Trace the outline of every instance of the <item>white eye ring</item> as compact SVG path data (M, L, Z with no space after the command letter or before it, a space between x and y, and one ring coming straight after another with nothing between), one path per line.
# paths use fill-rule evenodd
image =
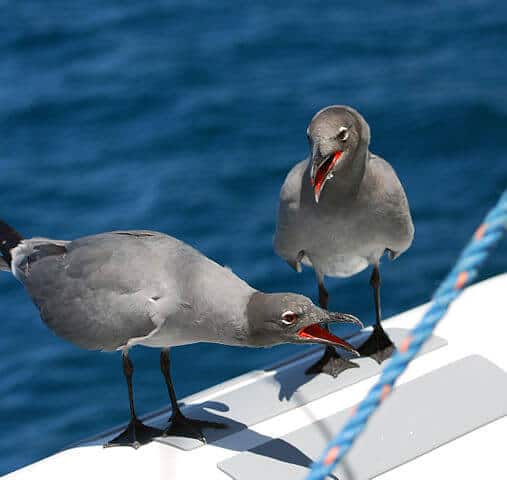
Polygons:
M280 321L286 325L290 325L294 324L297 318L297 314L292 311L288 310L282 314L282 320Z
M342 141L348 140L347 139L349 135L349 132L347 128L342 126L339 130L337 136L338 139Z

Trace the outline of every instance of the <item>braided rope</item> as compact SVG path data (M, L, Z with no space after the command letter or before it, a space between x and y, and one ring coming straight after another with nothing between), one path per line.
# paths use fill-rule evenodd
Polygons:
M491 210L477 230L459 258L455 266L447 276L434 295L432 303L421 320L402 342L398 350L388 362L382 372L380 378L367 395L357 406L341 431L328 445L321 457L314 464L306 480L320 480L330 474L352 446L357 438L363 431L370 417L393 390L394 384L410 363L433 332L438 323L442 319L451 303L456 299L467 285L475 279L478 273L478 269L487 257L491 248L498 242L507 228L507 190L505 190L495 207Z

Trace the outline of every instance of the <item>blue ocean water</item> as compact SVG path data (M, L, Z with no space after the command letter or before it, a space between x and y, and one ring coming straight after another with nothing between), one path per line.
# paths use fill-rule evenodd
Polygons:
M383 263L383 307L386 317L427 300L483 216L507 184L507 67L507 5L491 0L456 2L357 2L353 7L329 1L303 2L274 6L268 2L132 1L45 2L4 0L0 2L0 215L25 235L70 238L112 229L143 228L159 230L184 239L264 291L298 291L315 298L315 280L309 270L298 276L274 254L271 247L279 188L289 167L306 155L305 127L313 114L327 104L344 103L358 107L372 126L372 150L392 162L407 189L417 230L413 247L397 261ZM55 337L43 324L23 289L11 276L3 273L0 278L1 332L0 340L0 473L4 473L58 451L70 443L125 421L128 414L127 398L118 355L82 351ZM258 351L203 344L174 349L174 380L180 397L301 350L293 345ZM168 404L156 350L134 349L136 401L141 414ZM328 280L332 308L354 312L370 323L374 315L367 271L347 280ZM507 253L505 240L487 265L481 278L507 271Z

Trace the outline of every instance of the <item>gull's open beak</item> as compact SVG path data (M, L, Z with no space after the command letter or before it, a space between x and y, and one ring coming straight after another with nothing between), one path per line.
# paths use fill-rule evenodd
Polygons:
M333 174L332 172L344 151L336 151L335 153L318 162L318 158L312 157L312 165L310 174L312 187L313 185L315 200L318 203L323 188L327 180L331 178Z
M303 328L298 331L298 337L302 340L314 343L319 343L327 345L331 345L345 350L359 357L359 354L355 348L347 342L341 338L336 336L322 327L317 323L315 323ZM340 313L333 313L325 312L327 318L322 321L322 323L326 323L337 322L353 324L362 329L364 326L361 321L353 315Z

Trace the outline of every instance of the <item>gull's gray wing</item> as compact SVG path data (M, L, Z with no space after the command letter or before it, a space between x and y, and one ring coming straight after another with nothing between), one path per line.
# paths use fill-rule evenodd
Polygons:
M298 220L300 211L301 191L304 174L308 166L309 160L307 159L295 165L288 174L281 189L276 230L274 238L274 248L277 254L286 260L292 267L297 269L298 258L301 248L299 244L300 234L300 228L298 228Z
M40 311L42 319L56 334L81 347L91 349L113 350L126 345L129 339L146 336L155 331L172 310L179 308L174 278L167 275L167 257L176 253L186 245L171 237L154 232L140 231L106 233L83 238L70 242L55 241L44 239L24 240L23 250L18 253L16 258L17 270L16 275L22 282Z
M410 247L414 234L414 227L406 194L402 185L393 167L381 157L374 154L370 154L367 171L363 180L363 187L360 194L370 197L369 202L373 205L379 205L371 222L376 222L375 229L383 238L385 242L385 247L389 249L391 258L395 258L400 255Z

